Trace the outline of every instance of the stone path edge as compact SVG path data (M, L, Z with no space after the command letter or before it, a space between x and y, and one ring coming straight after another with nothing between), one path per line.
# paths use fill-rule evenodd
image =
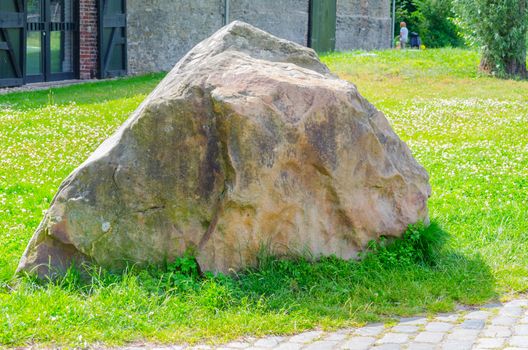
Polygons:
M321 350L332 349L355 350L477 350L491 349L512 350L528 350L528 295L520 295L513 299L502 303L498 302L484 305L480 307L459 306L455 312L438 314L431 316L400 317L396 323L386 324L380 323L368 324L362 327L346 328L333 331L312 330L289 336L268 336L260 338L246 337L225 344L217 345L200 344L196 345L167 345L139 344L111 349L128 350L232 350L236 349L259 350L271 349L280 350ZM102 347L93 346L94 350Z

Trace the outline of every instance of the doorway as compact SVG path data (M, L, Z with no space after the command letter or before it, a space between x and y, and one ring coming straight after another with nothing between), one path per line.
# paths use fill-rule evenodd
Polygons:
M24 81L24 72L23 68L25 31L24 2L15 0L0 0L0 87L7 86L13 86L22 85Z
M77 32L75 1L71 0L26 0L26 31L25 54L25 83L61 80L76 78L77 47Z
M336 15L337 5L336 0L310 0L309 5L309 46L318 52L329 52L335 50L336 34Z

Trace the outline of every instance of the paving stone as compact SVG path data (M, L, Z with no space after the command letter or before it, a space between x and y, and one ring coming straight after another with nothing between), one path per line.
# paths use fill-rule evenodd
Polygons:
M317 341L315 342L310 344L304 347L303 350L331 350L335 348L337 346L338 342L326 341Z
M347 336L355 336L358 328L349 328L345 329L341 329L340 332L341 333L346 335Z
M371 348L373 350L399 350L402 348L400 344L383 344L381 345L377 345Z
M463 305L457 305L456 304L455 309L458 312L463 311L467 312L473 310L473 308L469 306Z
M320 331L309 331L311 332L307 332L301 333L290 338L288 342L301 343L307 343L311 342L322 335L324 333Z
M425 317L409 317L407 318L402 318L400 319L399 324L404 325L423 325L427 323L427 318Z
M474 311L465 315L464 318L470 320L485 320L491 316L491 312L487 311Z
M341 341L347 338L347 334L342 332L333 332L335 333L331 333L324 337L322 340L327 341Z
M509 344L509 345L519 347L528 347L528 336L514 336L510 339Z
M516 335L524 336L528 335L528 325L516 325L513 330L513 333Z
M505 307L501 309L500 308L499 315L501 316L520 317L523 313L523 308L521 307Z
M416 342L425 343L440 343L440 341L444 338L445 334L446 333L432 332L425 331L418 334L416 338L414 339Z
M450 314L440 314L435 317L436 322L437 321L444 322L456 322L459 318L460 317L458 314L454 314L448 313Z
M365 336L376 336L383 332L385 328L383 324L373 324L363 327L359 328L354 332L358 335Z
M274 348L274 350L297 350L301 349L302 345L298 343L294 343L286 342L287 343L283 343Z
M519 320L519 323L528 323L528 316L525 316Z
M258 347L267 348L271 348L275 347L286 338L282 337L277 337L273 336L275 337L268 337L257 340L254 344L254 346Z
M511 301L510 301L504 304L506 307L513 306L527 307L528 305L528 299L519 299Z
M492 325L485 328L482 334L486 337L494 337L494 338L498 337L502 338L503 337L509 337L513 334L509 327L503 326L496 326Z
M478 340L477 347L484 349L495 349L503 347L505 340L504 338L482 338Z
M477 338L477 337L480 332L480 330L467 329L456 329L451 333L447 335L447 340L466 341L471 341Z
M448 341L444 343L442 343L442 350L471 350L473 346L473 342L467 341Z
M468 329L483 329L485 326L485 321L481 319L470 319L466 320L461 324L460 325L461 328Z
M419 327L414 325L400 325L402 324L394 326L391 330L392 332L405 333L414 333L418 331L419 329Z
M376 338L372 337L363 337L359 336L357 337L353 337L351 338L343 344L342 343L341 349L354 350L367 350L376 340Z
M426 325L425 330L433 332L444 332L448 331L453 328L454 325L450 323L442 322L430 322L430 323Z
M492 308L495 309L503 306L503 304L499 302L491 302L489 303L485 304L481 307L483 308L488 309Z
M435 350L437 346L437 345L429 343L418 343L412 342L414 343L410 343L407 349L408 350Z
M245 349L249 347L250 345L249 343L243 342L230 342L232 343L225 344L224 347L236 349Z
M408 334L400 333L394 333L391 332L387 333L380 339L375 343L380 344L401 344L405 343L409 340L409 336Z
M494 325L499 325L510 326L516 323L517 319L509 316L498 316L494 318L493 318L491 322Z

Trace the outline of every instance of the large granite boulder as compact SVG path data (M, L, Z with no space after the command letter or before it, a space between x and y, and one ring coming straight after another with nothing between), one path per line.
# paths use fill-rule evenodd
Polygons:
M386 118L359 94L355 86L332 75L313 50L275 37L244 23L234 21L198 45L184 57L125 123L64 181L21 259L19 270L32 270L42 276L54 271L61 272L73 263L88 261L113 269L122 268L127 263L162 263L192 250L203 270L224 272L254 264L261 249L276 255L310 252L313 257L333 254L346 259L355 258L369 241L383 235L400 236L410 224L428 220L426 203L430 193L427 173L413 158L408 148L393 131Z

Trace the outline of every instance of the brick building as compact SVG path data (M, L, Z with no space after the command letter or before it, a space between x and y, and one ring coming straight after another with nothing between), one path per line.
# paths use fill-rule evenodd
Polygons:
M390 0L0 0L0 86L13 86L33 82L73 79L101 78L129 74L168 70L192 47L232 20L242 20L278 36L312 47L320 51L387 48L391 44Z

